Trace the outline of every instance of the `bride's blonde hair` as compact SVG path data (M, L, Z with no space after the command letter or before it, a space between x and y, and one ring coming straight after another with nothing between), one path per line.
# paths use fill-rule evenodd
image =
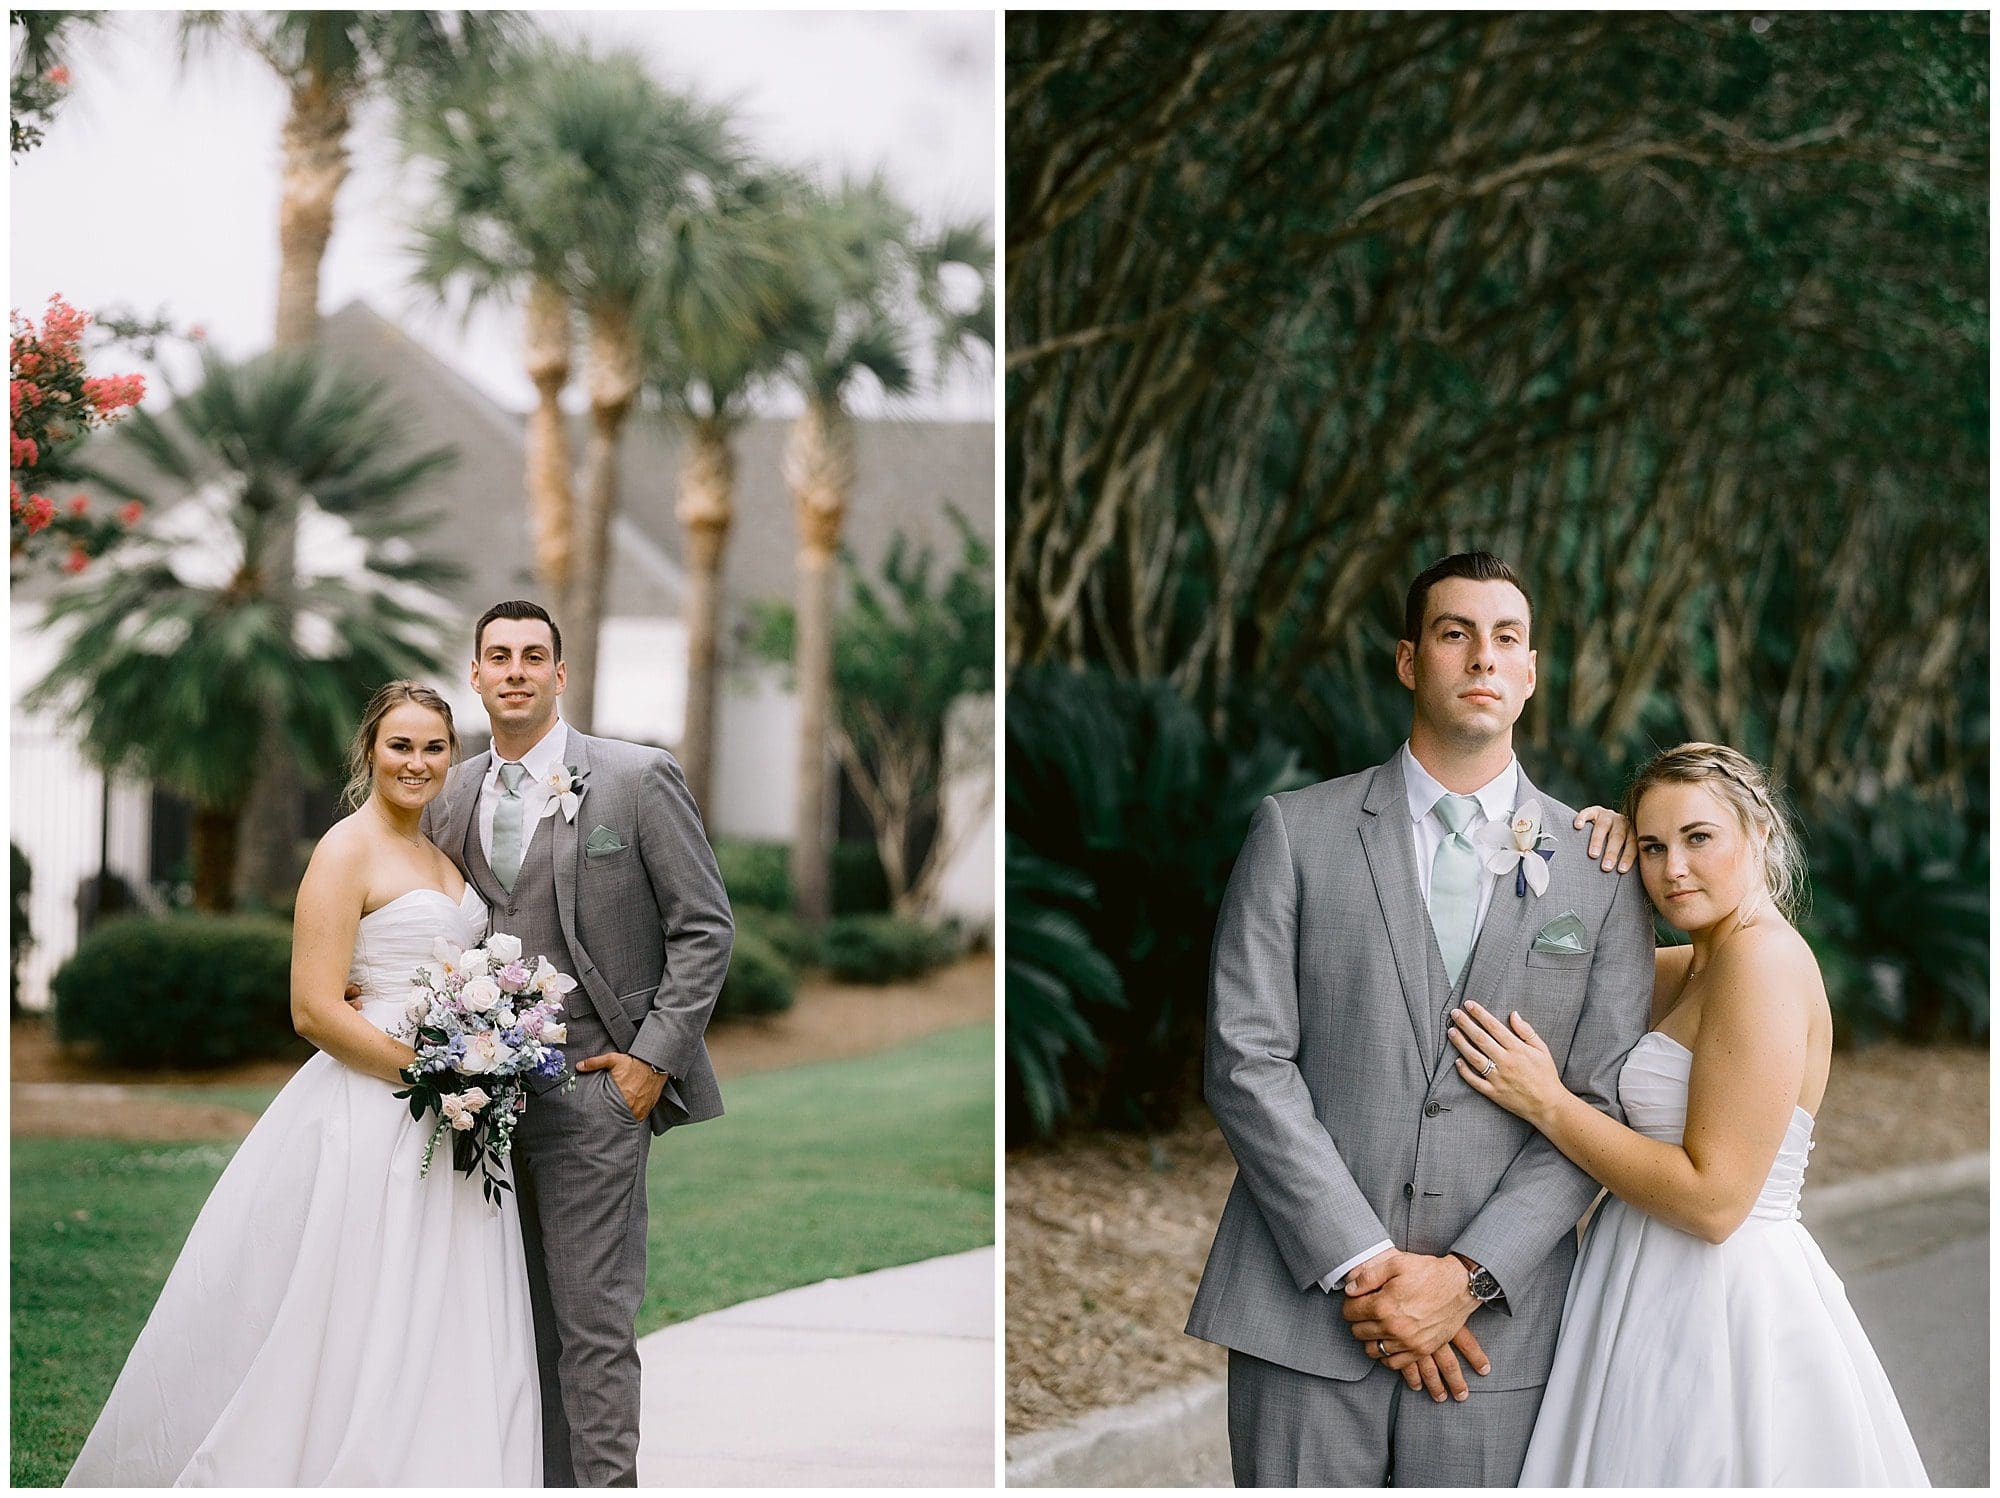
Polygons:
M1690 741L1658 753L1639 770L1626 794L1622 811L1636 829L1636 812L1645 792L1666 783L1703 784L1729 804L1746 832L1762 831L1766 835L1762 853L1765 888L1773 904L1788 921L1794 921L1808 906L1808 889L1805 861L1796 823L1766 771L1753 760L1727 745Z
M458 758L459 745L449 703L433 689L411 680L397 680L384 685L371 698L349 747L347 758L349 776L339 802L348 811L357 810L366 799L372 784L372 765L374 744L382 721L388 711L407 701L438 713L444 719L450 761L455 764Z

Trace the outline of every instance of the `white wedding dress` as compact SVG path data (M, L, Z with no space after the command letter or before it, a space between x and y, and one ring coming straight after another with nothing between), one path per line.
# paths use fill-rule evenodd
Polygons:
M1856 1486L1928 1487L1928 1480L1894 1394L1837 1277L1797 1217L1811 1140L1813 1117L1797 1108L1749 1219L1721 1245L1709 1244L1607 1196L1587 1231L1568 1290L1554 1363L1518 1485L1676 1487ZM1620 1078L1619 1095L1629 1126L1649 1137L1679 1144L1686 1121L1691 1052L1660 1032L1648 1032L1633 1049Z
M355 1071L322 1052L305 1063L244 1139L204 1206L66 1486L540 1486L542 1421L528 1285L517 1211L510 1195L499 1208L483 1199L478 1181L452 1169L449 1139L441 1140L428 1178L418 1172L435 1120L415 1121L391 1084ZM414 971L441 935L462 946L483 938L487 911L471 889L458 903L438 890L416 889L360 919L349 981L362 985L363 1016L386 1031L404 1020Z

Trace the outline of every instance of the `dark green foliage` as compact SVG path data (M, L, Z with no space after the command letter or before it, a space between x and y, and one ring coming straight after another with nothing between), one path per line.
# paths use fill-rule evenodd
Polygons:
M1036 876L1050 892L1066 891L1069 911L1123 976L1127 1006L1107 1001L1110 990L1084 957L1070 955L1074 1018L1047 1004L1024 1015L1020 1035L1009 1034L1010 1053L1071 1056L1068 1092L1093 1099L1099 1120L1128 1127L1168 1120L1190 1093L1201 1051L1208 952L1220 898L1256 805L1264 796L1305 782L1293 752L1267 737L1239 747L1220 743L1166 682L1121 682L1106 675L1047 668L1021 672L1007 695L1007 821L1014 858L1028 853L1081 881L1071 884L1044 868ZM1078 1031L1087 1025L1103 1049L1102 1067L1093 1067Z
M789 907L789 884L786 845L782 843L720 838L713 841L713 850L732 909L740 913L745 908L781 912Z
M304 1047L292 1028L289 996L291 941L287 925L264 917L187 915L161 919L131 918L108 923L89 935L52 979L57 1033L64 1044L93 1044L96 1057L109 1065L142 1068L197 1068L227 1065L254 1058L299 1054Z
M1872 808L1848 808L1817 820L1808 843L1812 869L1812 909L1802 925L1818 954L1841 1038L1864 1039L1881 1033L1899 1033L1914 1039L1984 1039L1988 1030L1988 846L1963 819L1906 794L1887 798Z
M17 844L10 842L10 913L9 934L10 956L10 1011L19 1012L19 966L22 955L32 941L28 907L32 878L29 862Z
M1006 866L1006 1001L1010 1140L1050 1133L1071 1109L1067 1076L1101 1067L1106 1057L1089 1017L1094 1010L1124 1007L1123 984L1117 967L1097 948L1078 913L1095 907L1095 893L1088 880L1072 870L1030 854L1010 830Z
M754 906L737 906L734 911L737 931L749 930L761 938L796 971L813 965L817 960L818 945L813 932L787 910L762 908Z
M920 921L885 914L840 916L828 922L817 941L817 962L833 977L845 982L883 984L916 978L954 958L959 944L950 930Z
M789 911L791 903L787 862L788 850L785 843L723 838L713 842L714 851L732 907L749 907L766 911ZM832 856L832 901L835 915L876 913L889 908L887 881L875 845L858 840L846 840L835 844Z
M795 976L792 966L754 926L747 926L739 920L733 941L730 967L715 1008L717 1019L775 1014L791 1008L795 995Z

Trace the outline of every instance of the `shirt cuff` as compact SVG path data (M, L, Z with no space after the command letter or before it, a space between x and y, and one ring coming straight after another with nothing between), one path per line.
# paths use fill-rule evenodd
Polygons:
M1394 1244L1388 1240L1383 1240L1348 1260L1319 1280L1319 1286L1329 1294L1341 1289L1347 1275L1364 1263L1382 1253L1394 1249Z

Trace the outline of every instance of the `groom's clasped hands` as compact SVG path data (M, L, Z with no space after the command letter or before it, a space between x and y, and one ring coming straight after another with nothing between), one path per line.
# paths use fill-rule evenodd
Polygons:
M1491 1373L1491 1363L1466 1322L1480 1302L1467 1292L1467 1271L1461 1260L1389 1250L1361 1265L1346 1277L1343 1314L1354 1336L1362 1342L1370 1357L1399 1372L1411 1389L1425 1388L1436 1401L1467 1399L1469 1391L1460 1360L1482 1376Z

